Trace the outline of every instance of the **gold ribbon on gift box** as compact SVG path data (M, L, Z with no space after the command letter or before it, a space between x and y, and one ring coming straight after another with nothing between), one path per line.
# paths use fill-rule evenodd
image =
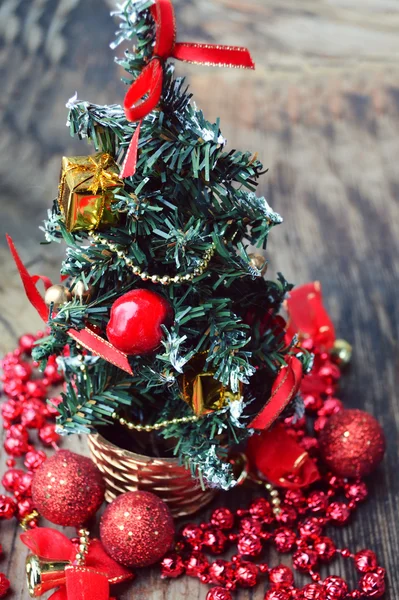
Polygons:
M96 230L103 226L111 226L116 224L119 216L111 211L113 196L112 189L116 187L122 187L123 183L119 176L119 170L111 155L107 153L99 153L93 156L69 157L63 157L59 190L58 202L61 210L65 217L65 221L68 231L89 230Z

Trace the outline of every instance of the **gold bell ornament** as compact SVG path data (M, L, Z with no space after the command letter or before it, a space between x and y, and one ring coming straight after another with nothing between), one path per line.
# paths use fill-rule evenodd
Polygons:
M72 564L70 561L50 560L42 559L35 555L29 555L26 560L26 571L28 590L31 597L34 598L39 597L58 586L65 585L66 580L65 573L65 569Z

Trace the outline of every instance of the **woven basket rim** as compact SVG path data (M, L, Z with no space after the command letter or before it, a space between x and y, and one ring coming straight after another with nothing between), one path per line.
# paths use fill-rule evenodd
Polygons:
M163 462L180 467L185 468L184 465L179 464L178 458L160 457L156 457L147 455L143 455L120 447L106 439L101 434L97 432L88 435L93 441L96 440L100 443L112 449L125 454L127 458L135 459L146 461L156 461Z

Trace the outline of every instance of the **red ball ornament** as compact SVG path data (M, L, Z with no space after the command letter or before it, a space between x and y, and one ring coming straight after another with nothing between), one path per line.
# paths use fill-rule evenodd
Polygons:
M293 585L294 581L294 577L292 572L290 568L282 564L278 566L273 568L269 572L270 583L277 587L288 587Z
M326 598L325 591L321 585L317 584L309 584L303 587L299 595L299 600L325 600Z
M56 423L49 423L40 428L38 436L41 442L46 446L51 446L59 441L60 435L56 431Z
M288 528L280 528L275 531L274 540L275 545L278 551L282 553L287 553L291 551L294 546L296 542L296 535L294 531Z
M26 354L30 354L34 346L36 339L34 335L30 334L23 334L19 339L19 347L22 351L28 353Z
M161 579L172 578L177 578L185 573L185 569L182 558L177 554L171 554L173 553L167 555L162 559L161 564Z
M209 574L211 582L215 584L222 585L226 585L226 583L234 579L234 571L230 562L220 559L211 563L209 567Z
M347 597L348 591L348 586L346 582L342 578L338 576L329 576L324 580L323 585L326 595L326 600L342 600Z
M347 505L343 502L334 502L330 504L327 510L327 515L334 523L339 525L343 525L349 520L350 514L350 510Z
M32 497L36 508L43 516L53 523L64 526L81 526L95 514L104 500L105 484L101 473L91 459L76 454L67 450L60 450L51 457L47 459L35 473L32 484Z
M376 555L373 551L366 549L360 551L355 555L354 559L355 565L357 570L362 573L366 573L372 571L377 568L378 564Z
M185 563L186 573L188 576L195 577L200 577L207 574L209 568L209 564L207 559L203 553L197 552L193 552L188 558Z
M263 498L259 498L254 501L251 505L249 509L251 516L267 523L272 521L273 515L271 504L267 500Z
M206 597L206 600L232 600L232 596L230 592L224 588L222 587L215 587L210 590L209 591Z
M24 460L24 464L26 468L30 471L36 471L44 462L47 458L47 455L41 450L37 450L33 449L27 453Z
M173 313L171 306L165 298L154 292L144 289L135 289L125 294L115 301L111 309L110 320L106 328L108 340L119 350L129 355L142 355L150 353L157 349L160 345L164 335L161 325L167 325L172 321Z
M5 519L7 520L13 517L17 509L17 507L13 499L9 497L4 495L0 495L0 520Z
M169 509L165 503L152 493L139 491L126 493L116 498L106 509L101 519L100 526L100 537L106 551L112 558L124 566L133 567L142 567L149 566L159 561L169 551L174 539L174 523Z
M186 541L186 542L196 550L198 550L202 547L204 532L198 525L194 524L188 524L181 530L181 535Z
M274 589L267 591L264 597L264 600L291 600L292 596L291 593L283 588L278 588L280 589Z
M321 455L328 466L338 475L342 477L363 477L371 473L376 468L383 458L385 451L385 438L383 430L374 417L363 411L353 409L351 410L343 410L329 418L327 423L319 437L319 442Z
M244 534L239 537L237 544L237 548L240 555L244 555L252 557L256 557L261 553L262 549L262 543L260 539L256 535L250 534Z
M252 563L248 562L242 562L237 564L235 571L235 578L238 585L244 588L251 588L257 586L258 576L258 569L256 565Z
M316 552L308 548L300 549L295 552L293 556L293 564L294 568L303 572L308 572L313 569L316 565L318 561L318 556Z
M376 572L371 572L364 574L359 583L359 588L362 593L368 598L380 598L385 592L385 586L384 577L380 575Z
M230 509L222 507L217 509L212 513L211 520L211 524L216 527L222 530L229 530L233 528L234 524L234 515Z
M315 542L313 547L319 558L323 562L330 562L334 557L336 553L336 548L334 542L330 538L326 537L319 537Z
M227 539L221 530L217 529L209 529L204 532L203 543L203 549L213 554L218 555L223 553L226 545Z

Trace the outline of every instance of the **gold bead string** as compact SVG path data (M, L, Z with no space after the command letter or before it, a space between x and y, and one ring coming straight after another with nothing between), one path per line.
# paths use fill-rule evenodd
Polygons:
M202 274L207 268L211 260L215 253L216 247L213 242L211 246L205 253L198 266L190 273L179 275L179 274L173 277L166 275L150 274L146 271L141 269L138 265L134 265L132 258L127 257L123 250L118 249L117 245L110 242L99 234L95 232L89 232L89 235L98 243L106 246L111 252L115 252L120 259L124 261L126 265L132 272L136 276L140 278L144 281L151 281L152 283L159 284L166 286L173 284L177 284L191 281L196 277Z
M75 559L78 566L84 565L88 551L89 547L89 536L90 534L88 530L82 528L78 531L79 539L79 545L77 554Z
M23 530L26 531L29 527L31 522L34 521L40 516L38 511L35 508L32 512L27 515L20 521L20 525Z
M130 430L134 430L140 432L149 432L158 431L162 429L171 425L175 425L193 423L198 422L202 417L194 415L181 418L177 418L160 422L153 425L142 425L133 423L129 421L122 417L119 417L117 413L113 412L112 417L114 420L118 421L121 426L125 427Z
M248 458L244 453L240 453L231 459L230 463L241 470L237 480L237 485L241 485L248 481L264 487L271 499L272 509L274 515L277 516L281 511L281 501L279 492L272 484L261 479L255 475L250 471Z

